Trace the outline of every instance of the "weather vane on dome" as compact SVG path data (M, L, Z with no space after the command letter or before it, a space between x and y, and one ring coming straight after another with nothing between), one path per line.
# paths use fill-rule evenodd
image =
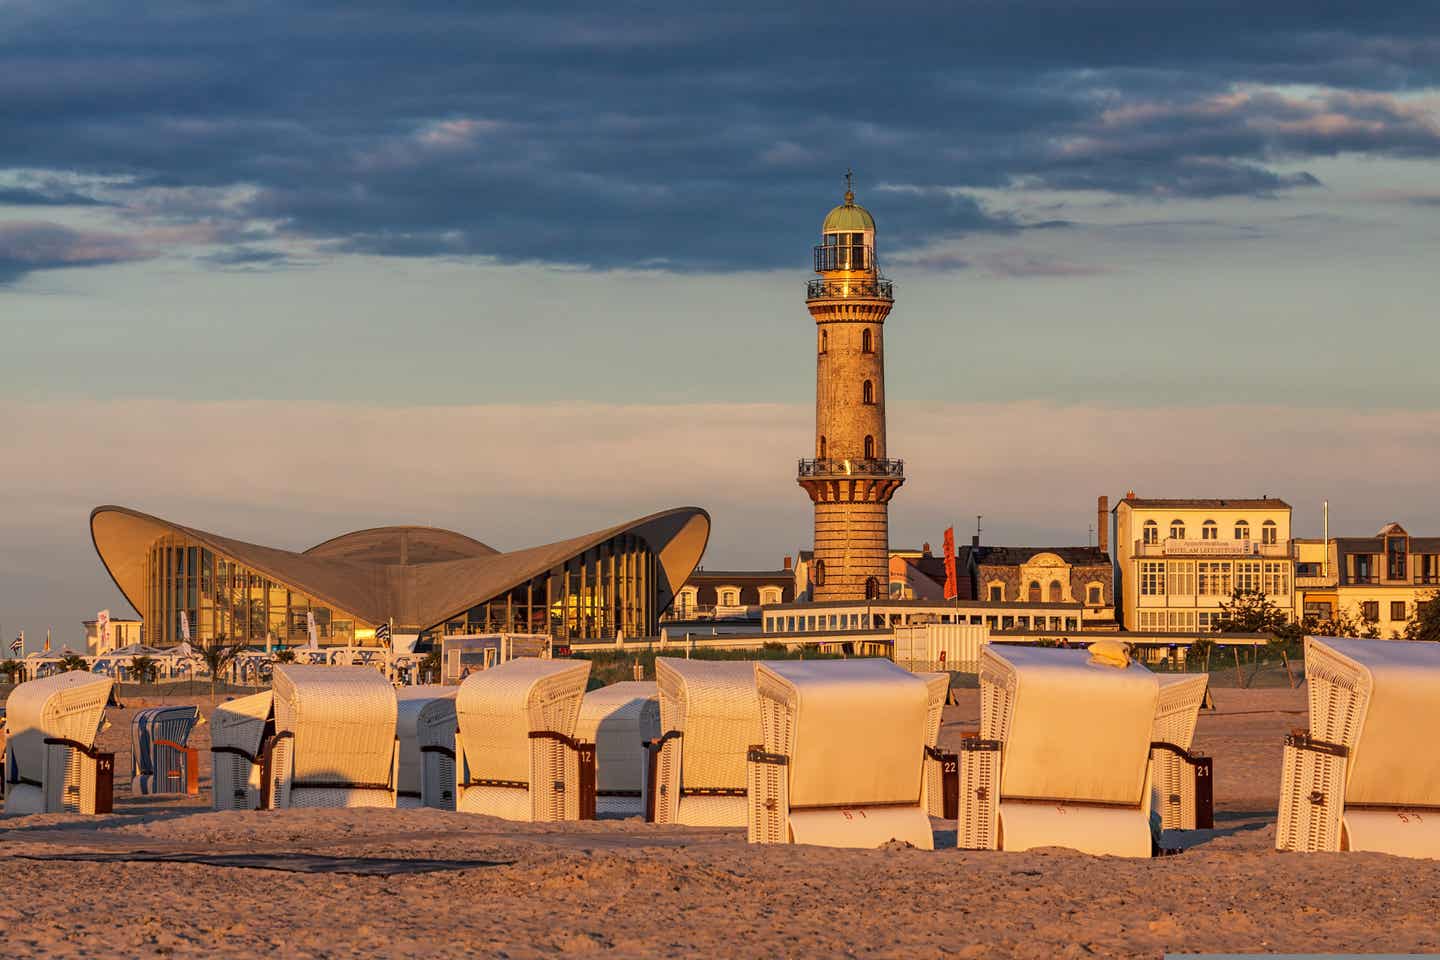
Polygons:
M847 167L847 171L845 175L846 186L845 201L848 204L853 204L854 200L853 183L853 171Z

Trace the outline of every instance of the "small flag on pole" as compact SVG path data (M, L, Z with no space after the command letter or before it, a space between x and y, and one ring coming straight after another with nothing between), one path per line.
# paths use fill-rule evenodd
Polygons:
M50 638L47 632L47 637L43 648L43 652L49 653L51 648L50 643ZM23 639L23 630L21 633Z
M313 610L307 610L306 618L307 622L308 644L308 649L318 649L318 633Z
M10 645L10 650L14 653L19 654L23 649L24 643L23 636L18 636Z
M378 625L375 632L375 637L378 642L388 644L391 637L391 629L388 622Z

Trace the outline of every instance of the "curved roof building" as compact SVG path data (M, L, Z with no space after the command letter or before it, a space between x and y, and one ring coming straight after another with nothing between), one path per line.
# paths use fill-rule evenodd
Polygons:
M378 625L393 623L395 631L433 636L483 632L532 632L576 639L649 636L704 552L709 533L709 514L697 507L677 508L564 541L506 553L464 535L431 527L383 527L347 533L298 553L232 539L118 506L101 506L91 513L92 540L112 579L145 620L146 643L162 647L180 642L188 629L192 639L203 642L219 636L257 643L304 644L312 621L323 643L372 643Z

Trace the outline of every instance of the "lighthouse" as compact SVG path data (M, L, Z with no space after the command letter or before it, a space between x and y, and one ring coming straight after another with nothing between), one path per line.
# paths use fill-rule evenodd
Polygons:
M823 220L820 243L814 247L814 268L818 277L808 282L806 304L817 328L815 447L811 457L799 461L797 482L810 496L814 509L814 559L810 576L813 601L863 600L888 596L888 504L904 481L903 461L889 458L886 439L884 356L884 325L894 303L892 283L881 275L876 253L876 225L871 213L857 203L848 172L843 203L833 208Z

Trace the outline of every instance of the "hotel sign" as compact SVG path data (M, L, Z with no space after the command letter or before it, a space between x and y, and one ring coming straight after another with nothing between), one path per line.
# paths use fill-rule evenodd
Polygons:
M1165 556L1211 556L1258 555L1255 542L1249 539L1237 540L1188 540L1167 538L1162 546Z

